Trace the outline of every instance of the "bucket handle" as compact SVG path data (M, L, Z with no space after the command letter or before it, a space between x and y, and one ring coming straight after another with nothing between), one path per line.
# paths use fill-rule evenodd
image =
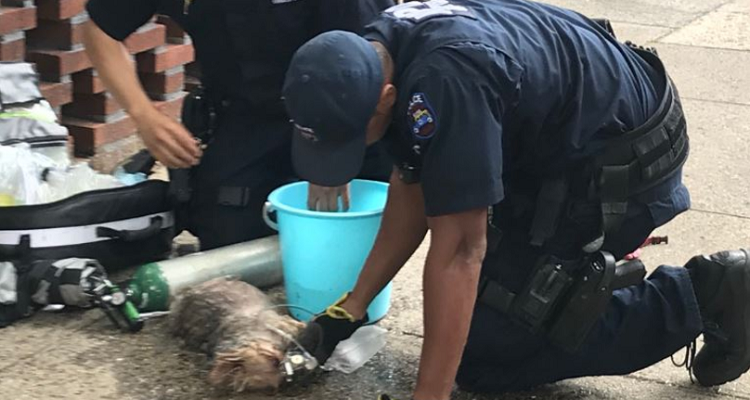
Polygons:
M276 221L276 210L270 202L266 201L264 204L262 211L262 215L263 219L267 226L278 232L278 226ZM273 214L273 217L270 215Z

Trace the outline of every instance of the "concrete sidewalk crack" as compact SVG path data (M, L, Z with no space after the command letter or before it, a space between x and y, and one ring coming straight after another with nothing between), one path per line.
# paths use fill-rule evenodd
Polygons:
M750 107L750 104L746 103L742 103L730 101L720 100L715 100L699 98L686 96L682 96L682 99L685 100L705 102L713 103L718 104L732 105L735 106Z
M689 210L692 211L699 213L715 215L727 216L728 217L733 217L741 219L750 220L750 216L748 216L740 214L732 213L717 211L706 210L702 209L692 208Z
M750 51L741 49L720 47L700 45L685 44L681 43L666 42L660 41L666 36L663 36L650 43L655 43L659 45L665 45L677 47L682 47L699 49L712 50L717 50L735 53L744 53L746 54Z
M716 12L721 8L733 2L735 0L728 0L719 4L715 7L711 9L701 13L697 13L695 18L685 22L685 23L678 27L676 27L670 32L666 33L658 38L654 39L654 42L658 42L663 39L672 34L677 32L682 29L687 27L697 21L709 14ZM692 47L699 47L697 46L689 46Z
M661 28L673 30L671 29L678 29L682 27L674 27L666 25L651 24L647 23L635 22L624 20L614 20L614 19L610 21L616 28L617 24L626 24L630 25L646 27Z

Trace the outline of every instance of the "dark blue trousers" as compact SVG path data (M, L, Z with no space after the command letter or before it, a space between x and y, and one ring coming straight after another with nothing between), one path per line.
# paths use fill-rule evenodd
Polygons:
M683 267L660 266L641 284L616 291L607 308L579 351L573 355L553 346L541 335L534 336L502 314L482 304L475 307L470 334L456 381L463 390L495 393L528 389L540 385L577 377L628 374L654 364L670 356L696 338L702 332L702 322L689 274ZM526 235L510 232L504 236L499 248L486 257L484 271L493 270L501 280L518 289L539 251L528 246ZM654 229L653 219L645 206L634 203L630 205L627 222L619 232L606 240L603 249L612 252L618 259L637 248ZM568 221L566 228L576 232L564 232L567 238L582 236L580 218L577 222Z

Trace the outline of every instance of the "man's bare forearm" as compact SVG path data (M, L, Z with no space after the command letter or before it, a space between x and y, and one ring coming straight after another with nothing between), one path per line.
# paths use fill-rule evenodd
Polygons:
M486 246L485 234L486 212L471 212L465 216L449 218L461 218L463 222L458 223L441 221L441 227L433 226L433 219L429 222L433 233L424 273L424 338L417 385L414 395L415 400L431 399L442 400L449 398L467 338L476 298L478 281Z
M106 87L112 94L120 105L133 117L153 110L153 105L143 89L135 71L135 69L123 44L107 35L92 20L85 22L84 33L84 41L87 53L99 75Z
M420 185L405 185L394 172L391 178L387 203L385 208L381 226L372 250L369 255L356 285L344 307L357 318L362 317L367 307L372 300L394 277L423 241L427 231L427 227L421 189Z

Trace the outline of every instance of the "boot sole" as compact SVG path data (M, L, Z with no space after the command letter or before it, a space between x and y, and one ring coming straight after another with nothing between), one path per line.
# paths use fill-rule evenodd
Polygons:
M745 254L745 262L740 265L736 265L729 267L723 280L728 280L734 297L745 299L745 302L740 305L742 318L744 327L744 342L745 353L744 357L738 365L727 369L724 373L716 374L718 376L703 376L701 380L696 370L696 377L703 386L718 386L736 380L750 369L750 252L745 249L741 249Z

